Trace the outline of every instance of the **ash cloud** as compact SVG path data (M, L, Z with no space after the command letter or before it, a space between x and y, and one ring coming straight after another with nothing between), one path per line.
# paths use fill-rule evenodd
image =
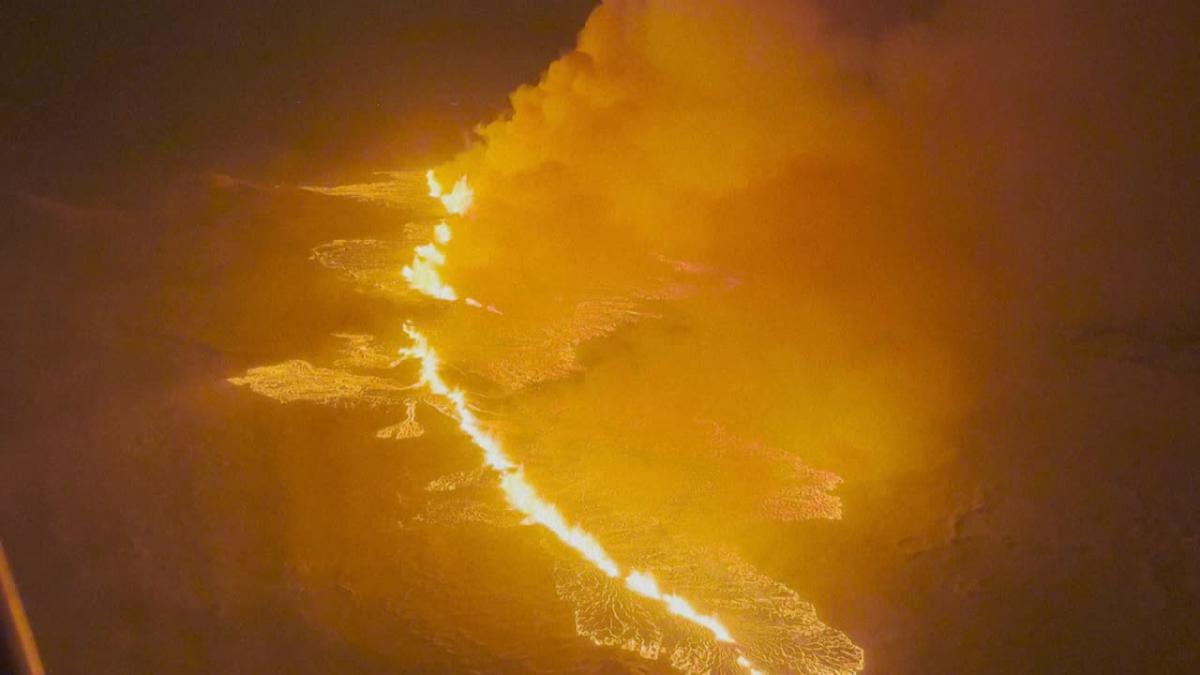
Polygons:
M716 415L810 448L867 447L882 462L941 443L937 437L970 410L984 377L1049 336L1087 331L1094 325L1190 322L1200 284L1190 262L1196 259L1196 131L1198 60L1183 27L1197 24L1195 8L1151 5L953 2L929 8L921 18L862 29L853 12L813 2L607 1L593 12L572 51L550 65L539 82L513 92L511 113L479 128L480 142L439 171L445 181L467 173L477 189L477 212L463 230L475 251L461 253L463 285L484 285L513 304L551 290L627 274L655 254L699 264L741 283L734 291L696 301L683 310L688 338L636 337L652 356L636 375L640 386Z

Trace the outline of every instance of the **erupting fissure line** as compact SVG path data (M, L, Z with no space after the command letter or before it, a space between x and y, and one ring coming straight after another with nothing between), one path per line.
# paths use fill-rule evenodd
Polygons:
M662 592L652 574L636 570L624 573L595 537L577 525L571 525L554 504L543 499L526 479L522 468L505 453L499 440L485 429L471 410L463 390L451 387L442 377L439 357L425 336L407 322L403 330L413 343L400 349L401 359L416 359L420 365L420 384L427 387L431 393L449 402L457 418L458 426L483 453L485 465L500 474L500 487L510 507L524 515L526 524L536 524L546 528L561 542L578 553L587 561L610 578L624 580L624 585L634 593L659 602L670 613L707 630L718 641L732 645L737 653L736 663L753 675L763 675L743 653L725 626L713 615L701 614L682 596ZM446 195L430 170L426 175L432 197L439 198L451 214L462 216L471 205L473 194L465 178L461 178L450 193ZM423 260L439 266L445 262L444 255L431 243L416 248L416 260ZM442 299L454 300L453 290L446 287L452 297L439 296L417 285L423 281L416 273L410 275L406 266L405 275L413 288ZM442 221L435 229L435 237L441 244L450 240L450 228Z

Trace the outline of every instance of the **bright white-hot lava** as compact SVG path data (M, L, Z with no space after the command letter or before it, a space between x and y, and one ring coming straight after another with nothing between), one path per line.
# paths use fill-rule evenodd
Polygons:
M448 243L452 237L452 233L448 225L443 220L435 226L434 233L435 240L439 243L444 245Z
M469 185L466 176L462 176L454 185L449 192L445 192L433 173L430 169L426 174L426 181L429 188L429 195L440 200L449 213L457 215L463 215L468 211L473 202L473 192Z
M702 615L698 612L683 598L677 595L661 593L654 578L650 574L633 570L625 578L627 588L639 594L663 602L671 613L684 618L708 629L718 641L730 643L734 641L726 628L713 616Z
M409 284L410 288L435 299L452 302L459 298L453 288L442 280L439 270L445 263L445 255L436 244L446 245L453 235L448 224L443 220L436 225L433 233L435 242L415 247L413 262L403 268L402 274ZM455 215L464 215L473 203L473 192L464 176L455 184L449 193L445 193L431 170L425 173L430 196L439 199L449 213Z
M444 282L440 276L439 269L445 262L445 256L443 252L431 243L416 247L414 254L413 262L403 268L402 273L411 288L436 299L447 301L453 301L457 299L457 295L453 288Z
M579 526L570 524L554 504L545 500L525 478L523 470L505 453L499 440L484 428L472 411L462 390L450 386L441 376L439 358L426 337L409 323L403 329L413 344L400 350L401 359L416 359L420 365L420 384L429 388L431 393L449 402L457 419L459 427L484 454L484 463L500 474L500 488L510 506L525 517L525 523L543 526L602 573L613 579L623 579L626 587L634 593L662 604L666 611L708 631L717 641L732 645L738 652L736 663L753 675L761 673L741 651L729 631L715 616L700 613L682 596L661 592L652 574L636 570L624 572L594 536ZM441 283L436 271L445 261L445 257L433 243L416 247L414 267L421 262L432 276L420 277L406 266L405 275L415 289L445 300L455 300L454 291ZM445 194L430 170L426 175L432 197L439 198L450 213L462 216L470 206L473 194L464 176L449 194ZM449 241L450 230L443 220L435 229L435 238L440 244ZM447 296L429 292L417 282L434 280Z
M570 525L555 506L541 498L530 483L525 479L522 471L504 452L498 440L482 427L467 403L462 390L450 387L441 376L439 370L440 360L424 336L409 324L403 329L413 342L412 346L399 350L402 358L418 360L421 366L421 383L429 388L432 393L450 402L458 419L459 428L483 451L485 464L501 474L501 488L510 506L524 515L528 523L542 525L554 533L557 538L576 551L610 577L618 577L620 573L617 565L598 542L588 533L577 526Z
M400 349L402 359L416 359L421 365L421 384L450 403L458 419L459 428L483 451L485 464L501 474L500 487L509 505L525 516L525 523L540 525L548 529L561 541L610 578L623 578L627 588L640 595L661 602L669 612L709 631L717 641L737 645L728 630L715 616L699 613L684 597L660 591L654 578L648 573L635 570L624 573L595 537L577 525L570 525L554 504L543 499L526 479L521 468L508 457L497 438L484 429L470 408L463 391L449 386L440 374L440 360L425 336L407 324L403 329L412 341L412 346ZM749 660L739 654L737 663L755 673Z
M451 302L457 300L457 294L452 287L442 280L439 270L445 263L445 255L436 244L446 245L453 235L448 224L443 220L436 225L433 232L435 242L415 247L413 262L402 269L402 274L409 284L410 288L433 298ZM472 194L465 177L458 182L463 186L455 185L455 192L459 193L459 197L454 197L454 192L449 195L443 195L441 186L431 171L427 171L426 176L430 196L441 199L449 212L456 214L464 213L471 201Z

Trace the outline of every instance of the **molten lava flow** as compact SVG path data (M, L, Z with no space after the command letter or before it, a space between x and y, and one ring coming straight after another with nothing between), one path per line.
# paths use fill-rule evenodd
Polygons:
M577 525L570 525L555 505L542 498L525 478L522 469L505 454L498 440L482 427L467 402L463 391L449 386L440 374L440 360L425 336L410 325L405 325L404 330L414 344L400 350L401 359L416 359L420 364L420 384L428 387L431 392L449 402L458 420L459 427L484 453L484 464L501 474L500 487L509 505L525 516L526 524L538 524L548 529L561 541L610 578L622 578L620 568L593 536ZM716 640L736 646L736 641L715 616L701 614L682 596L661 592L654 578L648 573L632 570L624 578L626 587L640 595L659 602L672 614L708 630ZM752 673L758 672L744 655L738 654L737 663Z
M552 531L558 539L577 552L610 577L619 577L618 566L592 536L577 526L569 525L556 507L539 496L518 467L504 453L498 440L482 428L466 402L464 393L458 389L452 389L442 378L439 371L439 359L425 337L407 324L404 329L414 345L400 350L401 358L417 359L421 365L421 384L428 386L432 393L449 401L458 419L459 427L484 453L485 465L501 473L501 488L510 506L524 515L527 523L541 525Z
M401 359L416 359L420 364L420 385L427 386L433 394L448 401L458 421L459 427L484 454L485 465L500 473L500 487L509 505L525 516L525 523L541 525L552 532L556 538L610 578L624 578L626 587L637 594L661 603L669 613L707 630L718 641L732 645L738 652L736 663L753 674L759 672L742 653L728 630L715 616L700 613L682 596L661 592L655 579L649 573L633 570L623 576L620 568L594 536L577 525L570 525L557 507L541 497L526 479L521 468L506 455L498 439L483 428L471 409L462 390L450 387L440 374L440 360L426 338L409 323L403 328L413 345L400 350ZM445 255L432 243L416 247L414 265L403 270L413 288L444 300L456 300L455 292L440 281L436 269L445 263ZM450 214L463 215L471 205L473 194L464 175L446 195L431 170L426 175L430 196L440 199ZM435 228L434 235L438 243L446 244L451 236L450 229L443 220Z
M443 219L434 228L434 243L425 244L415 248L413 262L402 269L403 276L409 283L410 288L433 298L451 302L457 300L457 292L440 278L439 268L445 264L445 255L435 244L447 244L453 235L449 226ZM464 215L473 202L473 192L464 176L457 182L449 193L445 193L431 170L425 174L430 196L439 199L450 214L457 215Z
M433 243L415 247L413 262L402 269L402 274L412 289L439 300L452 301L457 300L457 295L453 288L443 281L438 270L445 262L445 255Z
M440 197L442 193L442 186L434 174L432 169L426 171L425 177L429 190L429 196L435 198L435 199Z
M410 288L433 298L451 302L457 300L457 295L453 288L443 281L438 270L446 261L445 255L433 242L415 248L413 262L402 269L403 276L409 283ZM425 174L431 197L440 198L449 212L461 215L471 203L472 193L464 175L450 195L442 195L442 188L430 170ZM452 233L448 224L443 220L436 225L433 233L436 244L446 245L450 240Z
M662 594L652 576L635 570L630 572L626 578L626 586L631 590L639 594L666 603L669 612L706 628L720 641L730 643L734 642L728 631L715 617L700 614L682 597L670 594Z
M443 188L430 169L426 174L426 179L429 189L429 195L440 200L449 213L457 215L464 215L473 203L473 192L468 183L466 176L461 177L454 185L449 193L444 192Z
M444 245L450 241L452 234L448 225L443 220L435 226L434 232L435 240L439 243Z

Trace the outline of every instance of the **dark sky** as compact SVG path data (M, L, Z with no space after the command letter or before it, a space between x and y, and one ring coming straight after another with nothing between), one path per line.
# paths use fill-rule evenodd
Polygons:
M219 166L228 173L244 168L259 177L309 177L349 163L381 165L459 150L465 143L464 132L502 110L509 90L531 80L554 58L570 46L593 4L585 0L551 2L454 0L443 2L278 3L255 0L250 2L184 3L37 3L8 9L2 26L3 164L33 191L94 193L134 177L150 180L178 171Z
M7 10L0 34L3 43L0 162L35 191L69 190L95 193L98 177L136 174L147 179L176 170L217 165L280 178L334 171L339 163L388 164L393 157L442 156L465 145L464 132L504 109L507 93L520 83L533 81L547 64L570 46L595 2L585 0L467 0L334 3L249 1L241 2L18 3ZM834 3L831 9L838 26L875 33L896 22L927 15L931 0L894 0L882 3Z

